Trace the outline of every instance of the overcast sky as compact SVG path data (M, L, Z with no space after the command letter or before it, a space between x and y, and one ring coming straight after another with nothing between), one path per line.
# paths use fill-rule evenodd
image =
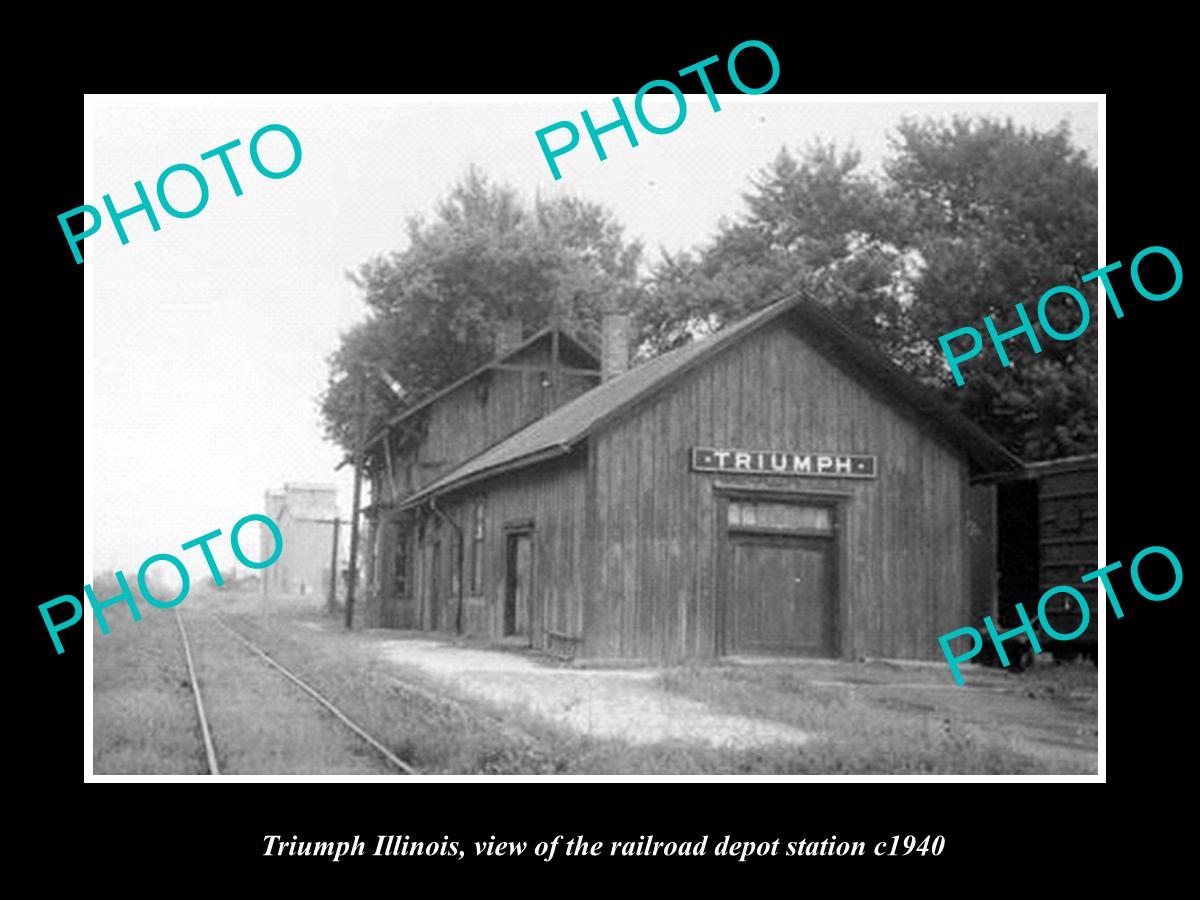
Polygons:
M1077 144L1096 156L1097 109L1095 103L815 102L780 96L718 96L722 109L714 114L703 94L688 96L688 115L679 130L661 137L638 129L639 147L631 148L619 130L603 136L609 159L599 162L584 133L580 147L558 159L564 177L555 182L535 140L534 131L588 109L598 125L610 120L610 97L483 99L370 98L366 100L91 98L93 183L85 187L85 201L100 208L107 192L119 211L137 203L133 182L140 179L152 197L159 173L174 163L190 163L205 172L211 192L207 207L191 219L172 219L157 208L162 230L155 233L142 213L124 220L130 243L122 247L110 220L85 244L94 305L92 401L89 410L95 565L135 570L142 560L219 527L227 535L237 518L262 510L263 492L288 480L338 484L343 515L350 509L350 473L333 471L341 453L323 439L316 401L326 381L326 358L363 310L357 290L343 275L373 255L402 248L405 218L426 211L471 164L530 195L573 193L604 202L655 257L659 246L675 251L706 241L721 217L739 214L747 178L785 146L800 148L816 137L860 149L868 166L876 169L887 151L887 136L903 116L1000 115L1044 129L1066 119ZM292 176L272 181L256 173L246 148L256 129L273 122L289 126L301 141L303 160ZM217 160L200 161L199 154L235 139L243 141L230 155L245 194L235 198ZM286 139L273 133L261 145L265 164L279 170L291 159ZM186 175L173 175L167 197L184 210L199 197ZM676 111L669 95L646 105L651 122L669 123ZM219 562L232 561L222 543Z

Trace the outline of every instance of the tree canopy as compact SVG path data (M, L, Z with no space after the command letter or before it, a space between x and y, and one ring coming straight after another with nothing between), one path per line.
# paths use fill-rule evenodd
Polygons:
M949 122L905 120L897 129L881 174L864 173L859 155L818 142L797 156L785 149L753 179L742 216L722 222L713 241L695 252L664 256L655 266L637 320L651 348L662 351L735 319L773 299L801 289L809 293L915 377L935 387L1014 452L1031 460L1096 450L1097 361L1095 324L1072 343L1041 338L1042 353L1034 355L1022 337L1005 344L1014 365L1004 369L991 352L970 361L966 386L955 387L936 342L940 335L993 315L1001 332L1020 323L1012 307L1023 300L1034 319L1037 300L1049 288L1067 283L1086 295L1095 316L1096 287L1079 279L1097 267L1097 172L1084 153L1072 145L1066 125L1048 132L1016 127L1009 121L955 119ZM1072 332L1081 314L1068 299L1050 304L1047 317L1059 332Z
M483 364L492 357L495 326L503 320L521 320L527 334L555 319L571 330L596 331L604 310L636 307L641 244L625 239L622 227L602 205L571 197L524 202L512 188L493 183L477 169L470 169L435 207L431 220L413 216L407 223L406 248L365 262L351 278L362 291L369 315L343 336L340 347L330 357L330 377L321 404L327 435L349 450L353 445L355 374L361 366L369 373L368 432L373 431L383 420ZM406 393L403 403L374 377L380 366L401 383Z
M1013 308L1020 301L1035 319L1037 300L1050 288L1067 283L1082 292L1097 315L1095 282L1081 283L1081 276L1097 268L1097 171L1085 153L1072 144L1066 124L1047 132L1016 126L1010 121L956 118L948 122L905 120L895 130L881 172L865 171L859 153L819 142L796 154L785 148L751 180L740 215L722 221L710 242L690 252L666 254L641 271L642 248L602 205L576 198L525 201L510 187L494 184L474 168L454 185L429 218L408 221L405 249L366 262L352 277L362 290L369 315L346 334L330 361L330 381L321 401L327 434L348 450L353 444L353 372L384 367L408 392L402 403L373 377L369 428L489 360L496 323L519 318L528 333L555 318L568 328L594 332L607 309L633 312L643 355L663 352L741 317L784 294L805 290L914 377L935 388L1014 452L1031 461L1096 450L1097 328L1093 322L1076 341L1059 342L1043 336L1035 356L1022 336L1005 344L1014 365L1004 369L990 349L966 364L967 385L956 388L937 343L938 336L993 315L1001 332L1019 324ZM1057 299L1047 309L1057 331L1070 333L1080 313L1068 299Z

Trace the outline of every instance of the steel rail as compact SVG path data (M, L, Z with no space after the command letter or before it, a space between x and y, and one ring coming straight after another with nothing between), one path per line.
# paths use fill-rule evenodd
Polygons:
M178 608L175 608L175 616L182 640L189 677L194 697L209 770L211 775L220 775L213 741L205 712L200 690L195 672L195 668L188 638Z
M409 775L419 775L419 771L402 760L348 717L331 702L304 681L230 626L218 615L214 614L213 618L219 626L230 633L249 650L269 665L273 667L305 692L387 760L390 764Z

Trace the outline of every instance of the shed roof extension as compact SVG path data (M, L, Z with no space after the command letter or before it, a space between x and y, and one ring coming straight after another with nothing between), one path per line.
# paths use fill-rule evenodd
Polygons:
M782 317L789 316L802 328L803 337L821 352L842 361L883 392L929 420L939 433L968 457L975 472L1018 470L1023 463L986 433L848 329L816 302L803 296L791 296L774 303L709 336L649 360L618 377L601 384L457 467L403 502L402 507L411 507L434 495L498 474L568 453L581 440L607 426L714 355Z

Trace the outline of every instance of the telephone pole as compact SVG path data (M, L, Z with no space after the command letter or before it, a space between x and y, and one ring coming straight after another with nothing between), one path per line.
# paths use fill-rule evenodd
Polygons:
M350 528L349 568L348 574L345 619L345 628L352 629L357 576L358 548L362 474L365 438L366 416L366 375L364 367L360 364L357 371L358 381L356 393L355 416L354 475L352 509Z

